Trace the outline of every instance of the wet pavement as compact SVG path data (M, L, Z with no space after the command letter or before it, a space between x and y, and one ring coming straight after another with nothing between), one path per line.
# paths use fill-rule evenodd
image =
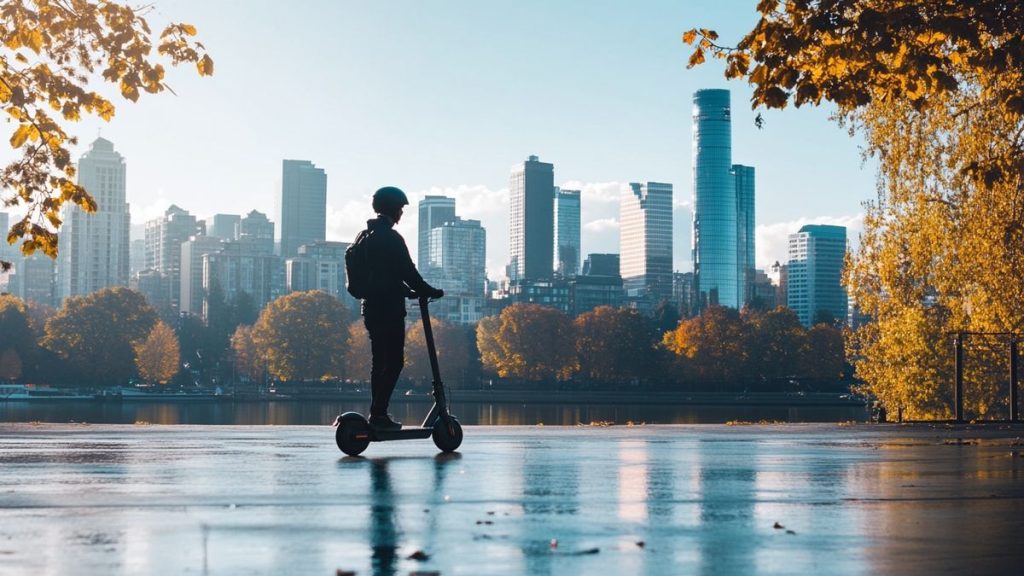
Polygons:
M1018 546L1024 525L1024 426L965 427L874 425L813 425L577 427L468 427L460 453L440 457L430 440L372 444L361 459L345 457L336 449L330 427L119 426L0 424L0 575L17 574L361 574L713 574L1020 573L1024 554Z

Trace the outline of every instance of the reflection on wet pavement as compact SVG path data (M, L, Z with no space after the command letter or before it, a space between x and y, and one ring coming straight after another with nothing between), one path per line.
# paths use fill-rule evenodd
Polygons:
M179 573L334 574L338 570L389 576L421 571L449 574L674 574L1015 572L1024 556L1015 544L1024 526L1024 448L1018 439L1024 427L969 428L809 425L743 426L652 426L597 428L470 427L460 454L439 455L429 440L371 445L363 458L341 457L329 427L41 426L0 424L0 574L126 574Z

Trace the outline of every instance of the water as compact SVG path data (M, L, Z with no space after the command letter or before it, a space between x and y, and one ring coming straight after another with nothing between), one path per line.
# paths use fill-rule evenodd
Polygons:
M24 422L130 424L138 423L212 425L307 425L330 424L338 414L348 411L368 413L368 402L338 401L188 402L139 402L105 403L84 401L58 402L16 402L0 402L0 422ZM869 418L865 408L836 406L714 406L611 404L586 405L467 402L452 402L451 411L465 425L516 425L665 424L722 423L733 421L752 422L826 422L865 421ZM406 425L420 424L430 405L422 402L392 402L391 413Z

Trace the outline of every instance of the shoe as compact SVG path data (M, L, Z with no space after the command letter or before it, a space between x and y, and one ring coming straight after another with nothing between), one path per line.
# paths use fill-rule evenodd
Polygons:
M391 419L390 415L385 415L383 416L372 416L369 420L370 425L376 429L381 430L398 430L402 428L402 424Z

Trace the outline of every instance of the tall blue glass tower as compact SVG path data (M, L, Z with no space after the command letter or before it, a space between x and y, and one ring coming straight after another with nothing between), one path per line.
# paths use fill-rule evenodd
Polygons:
M737 202L737 257L739 288L741 304L746 304L754 300L755 255L755 171L753 167L736 164L732 166Z
M698 310L714 304L737 308L742 305L738 243L738 217L737 194L731 154L731 124L730 91L722 89L706 89L695 92L693 99L693 166L694 176L693 225L693 243L694 285Z

